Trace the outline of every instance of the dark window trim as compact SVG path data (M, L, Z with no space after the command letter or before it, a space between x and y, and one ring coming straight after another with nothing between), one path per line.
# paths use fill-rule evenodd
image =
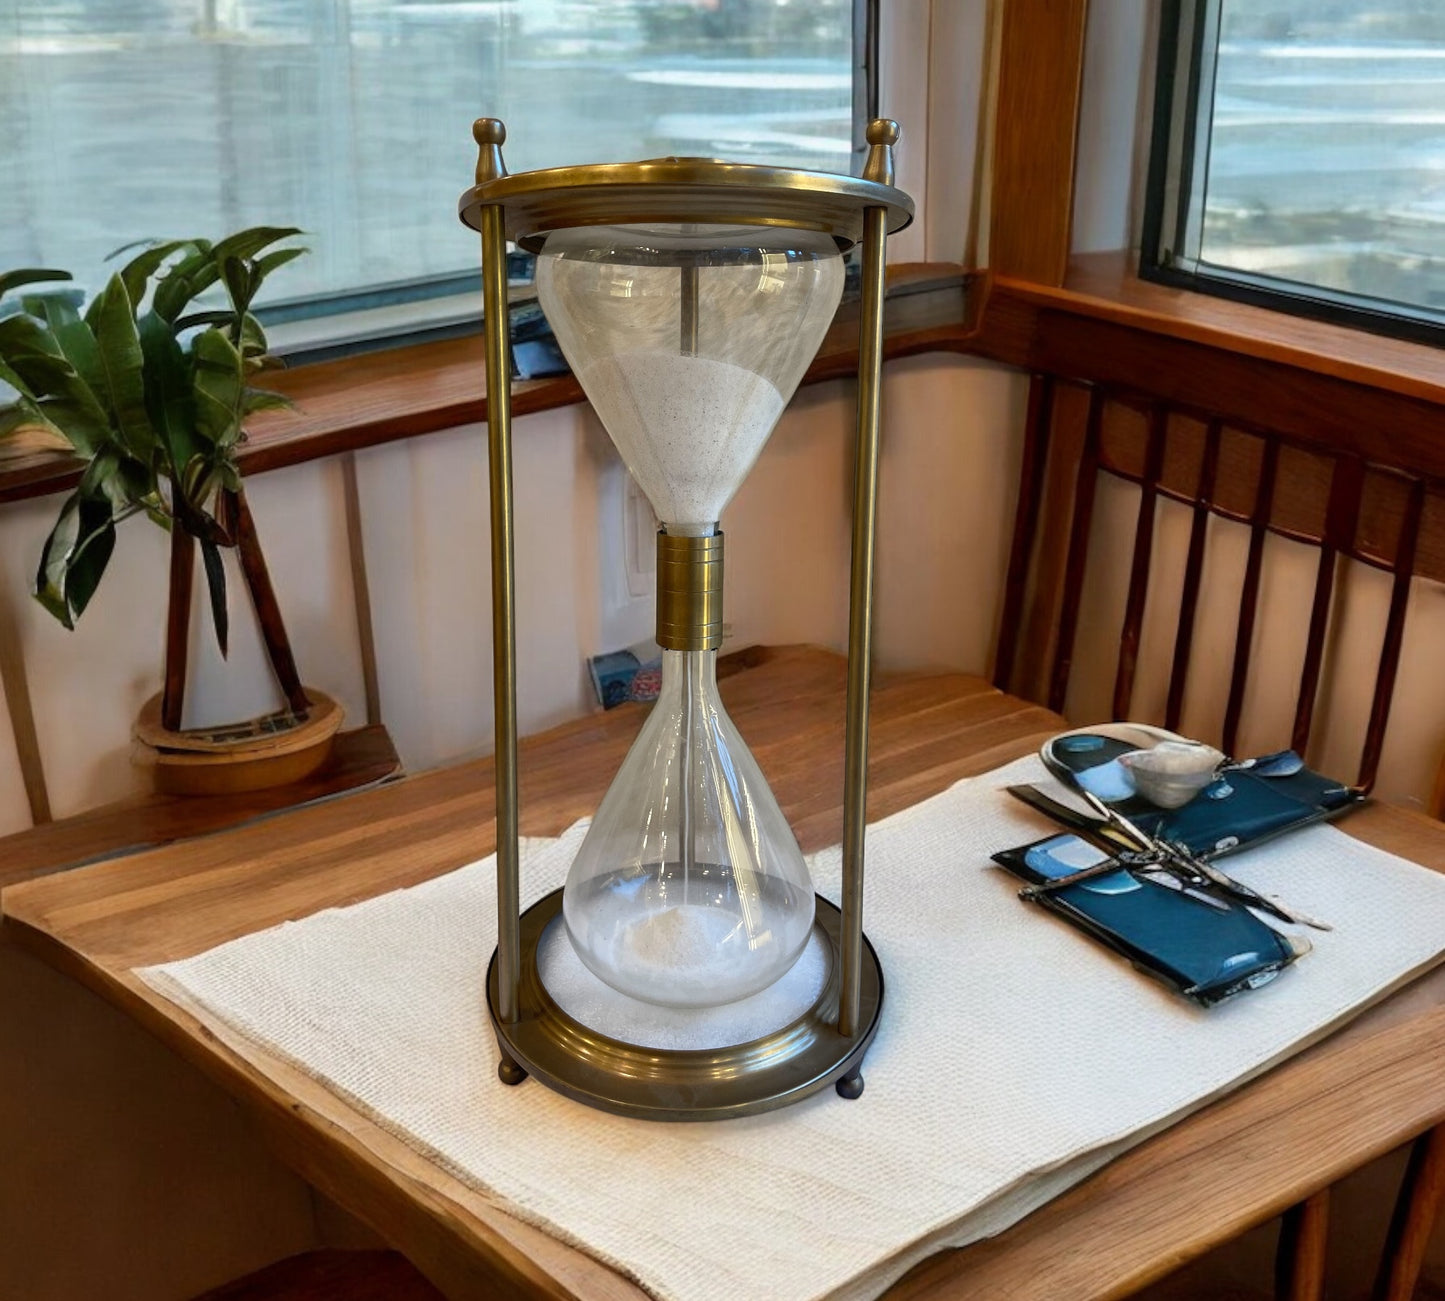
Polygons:
M1180 199L1193 193L1205 77L1212 83L1212 65L1206 66L1204 49L1211 30L1217 32L1220 0L1164 0L1161 16L1153 113L1138 274L1142 279L1330 323L1435 346L1445 346L1445 320L1429 309L1211 264L1179 253L1187 241L1188 204ZM1207 105L1212 108L1212 84Z

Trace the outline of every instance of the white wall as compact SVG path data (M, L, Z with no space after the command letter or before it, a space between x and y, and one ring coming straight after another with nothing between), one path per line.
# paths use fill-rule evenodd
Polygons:
M1153 66L1158 7L1147 0L1092 0L1087 17L1084 71L1076 152L1075 187L1071 248L1076 254L1137 247L1137 217L1153 99Z
M1009 528L1015 439L1024 397L1022 378L966 358L912 359L889 368L884 391L877 643L883 664L987 668ZM411 771L491 749L491 635L484 428L468 427L369 450L358 465L384 719ZM603 629L601 556L608 551L599 485L615 474L616 453L587 407L572 407L520 418L515 427L520 725L527 734L592 709L584 658L649 635L652 603L643 601L631 624ZM800 393L722 522L728 538L727 644L812 642L839 648L845 644L854 386L836 381ZM123 528L111 573L74 632L67 633L31 601L21 607L21 632L52 801L59 817L132 792L143 779L130 762L130 728L143 700L160 688L167 539L139 519ZM352 589L346 562L338 467L324 462L256 476L248 489L304 679L339 697L354 720L363 712ZM233 662L222 672L200 591L193 620L194 686L212 716L264 707L272 691L244 594L233 583ZM0 514L0 576L21 590L59 501L51 498ZM28 826L18 767L9 744L0 751L0 833Z

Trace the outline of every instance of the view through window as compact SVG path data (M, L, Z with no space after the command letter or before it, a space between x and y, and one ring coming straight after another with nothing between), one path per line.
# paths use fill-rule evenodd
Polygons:
M1202 49L1192 167L1184 166L1177 226L1161 236L1170 259L1205 276L1220 271L1293 282L1332 294L1379 301L1445 322L1445 5L1433 0L1219 0L1192 35Z
M267 286L276 296L305 298L475 270L476 238L456 220L456 201L476 165L469 123L479 115L501 116L508 124L507 163L512 169L679 154L848 171L852 141L854 0L0 0L0 268L59 265L94 286L105 276L104 256L121 244L146 237L218 236L252 224L293 225L305 229L312 255L290 265Z

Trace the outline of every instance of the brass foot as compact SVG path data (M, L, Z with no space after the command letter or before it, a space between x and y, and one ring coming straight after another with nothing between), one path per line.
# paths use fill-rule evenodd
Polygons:
M497 1070L500 1081L510 1086L518 1085L527 1078L527 1071L505 1054L500 1059Z
M835 1090L840 1097L850 1100L855 1100L861 1096L864 1090L865 1083L860 1070L856 1070L852 1073L842 1077L835 1083Z

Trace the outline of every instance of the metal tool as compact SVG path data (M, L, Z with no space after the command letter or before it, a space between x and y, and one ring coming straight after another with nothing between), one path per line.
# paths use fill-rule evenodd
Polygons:
M1111 857L1079 871L1028 886L1018 892L1021 899L1030 900L1118 871L1125 871L1187 895L1217 910L1226 910L1228 904L1180 878L1162 853L1139 851L1105 821L1069 807L1030 784L1007 786L1008 793L1036 810L1065 825Z
M1097 815L1093 817L1057 800L1032 785L1021 784L1007 787L1009 794L1123 859L1124 855L1133 854L1137 860L1126 868L1137 872L1148 866L1158 881L1160 875L1173 876L1182 891L1196 897L1211 889L1231 896L1288 924L1308 926L1320 930L1332 930L1330 924L1278 903L1232 877L1182 845L1150 836L1134 823L1088 791L1079 788L1079 795ZM1020 897L1033 898L1115 870L1126 870L1122 860L1118 867L1104 863L1027 888Z
M1329 924L1300 912L1291 910L1235 879L1181 845L1154 837L1144 832L1129 819L1085 789L1080 794L1103 820L1129 838L1136 849L1159 854L1166 860L1184 869L1196 878L1195 884L1207 882L1244 903L1289 924L1304 925L1321 930L1333 930Z

